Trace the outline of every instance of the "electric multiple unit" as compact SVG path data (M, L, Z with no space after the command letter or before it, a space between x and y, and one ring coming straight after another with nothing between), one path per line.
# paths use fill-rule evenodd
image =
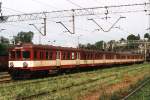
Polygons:
M63 47L47 45L39 45L27 44L23 44L21 45L17 45L9 49L9 66L10 72L14 74L19 73L23 73L40 72L47 73L51 70L61 70L79 68L89 68L100 67L108 65L126 64L141 63L144 61L144 56L140 54L119 53L111 52L106 52L93 50L89 50L74 48Z

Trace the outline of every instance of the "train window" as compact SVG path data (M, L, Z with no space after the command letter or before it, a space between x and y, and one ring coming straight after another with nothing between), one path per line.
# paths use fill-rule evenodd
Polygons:
M53 52L49 52L49 59L52 60L53 58Z
M106 59L112 59L114 57L112 55L108 54L106 54Z
M77 51L76 55L76 59L79 59L79 55Z
M37 59L37 51L34 51L34 59Z
M49 58L48 51L46 51L46 60L50 59Z
M68 52L67 55L67 59L70 60L70 52Z
M120 59L120 55L117 55L117 59Z
M16 57L17 59L21 58L21 51L16 51Z
M62 52L62 60L66 60L66 53L64 52Z
M40 52L40 59L43 59L43 52Z
M103 54L100 54L100 59L103 59Z
M72 53L72 60L76 59L75 58L75 55L73 51Z
M23 51L23 59L29 59L30 57L30 52L28 51Z
M91 53L89 53L89 61L91 58Z
M81 60L85 60L86 59L86 55L83 51L81 54Z
M95 59L98 59L98 53L95 53Z
M88 53L87 56L87 61L89 59L90 55Z
M91 61L92 57L91 53L89 53L89 54L89 58Z
M89 58L91 61L92 57L92 53L89 54Z
M15 52L13 51L11 51L10 56L10 58L14 59L15 57Z

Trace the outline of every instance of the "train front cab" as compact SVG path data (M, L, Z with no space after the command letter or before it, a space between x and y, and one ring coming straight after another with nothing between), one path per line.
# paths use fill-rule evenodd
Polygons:
M14 48L9 50L9 73L13 76L17 76L22 74L25 73L29 72L30 68L28 67L31 66L32 54L32 50L30 49L25 49L22 47L16 47Z

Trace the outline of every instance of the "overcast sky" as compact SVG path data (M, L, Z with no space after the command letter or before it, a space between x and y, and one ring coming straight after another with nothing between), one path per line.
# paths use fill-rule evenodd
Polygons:
M64 23L70 30L72 25L72 23L68 21L72 19L68 18L60 19L49 19L47 22L47 36L45 37L41 36L36 29L35 29L31 26L28 24L36 23L37 27L41 28L41 22L43 21L28 21L24 22L8 23L1 24L1 28L5 28L7 30L2 31L0 34L1 35L11 39L13 35L17 35L18 32L23 31L33 31L35 34L34 39L34 43L39 43L40 37L41 39L42 44L50 44L64 46L70 46L74 47L77 45L78 41L77 37L80 36L79 41L79 42L84 44L89 43L94 43L101 40L107 41L112 40L118 40L123 37L124 38L125 38L130 34L135 34L135 35L139 34L143 37L144 33L148 32L145 29L149 27L148 24L148 17L145 12L142 12L138 13L119 14L107 15L112 18L107 20L101 19L99 19L106 16L102 15L78 17L75 18L76 31L76 35L69 35L71 34L65 32L66 30L60 25L54 22L55 21L64 21ZM3 15L10 15L27 13L38 12L48 11L49 13L50 11L63 10L81 8L96 7L100 6L117 5L125 4L142 3L148 2L148 0L1 0L2 4L2 9ZM121 26L121 30L116 28L113 28L110 32L96 31L97 28L98 30L98 26L91 21L86 20L89 18L93 18L106 30L110 28L111 26L120 16L124 16L127 18L121 20L117 23L115 27ZM108 11L112 11L143 10L148 9L148 6L140 6L136 7L127 7L111 9ZM52 41L56 41L55 43ZM50 41L52 42L47 42Z

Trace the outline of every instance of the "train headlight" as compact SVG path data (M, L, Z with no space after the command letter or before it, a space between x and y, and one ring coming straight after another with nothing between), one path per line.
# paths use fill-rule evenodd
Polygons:
M28 63L26 62L23 63L23 68L27 68L28 67Z
M11 68L15 66L14 65L13 62L10 62L10 66Z

